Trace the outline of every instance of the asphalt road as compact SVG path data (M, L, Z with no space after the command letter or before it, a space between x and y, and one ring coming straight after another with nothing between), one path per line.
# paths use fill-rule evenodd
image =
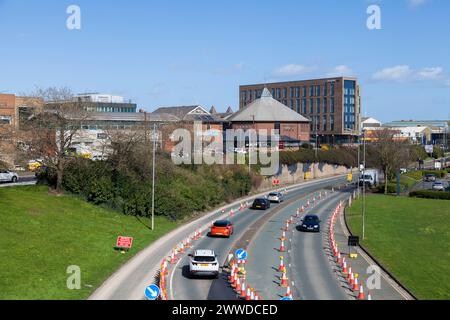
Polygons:
M0 188L3 187L10 187L28 185L33 185L37 183L37 180L35 176L33 175L31 176L20 176L18 181L17 183L5 182L0 182Z
M183 226L162 237L134 257L107 279L89 298L95 300L137 300L144 299L144 291L146 286L154 281L154 276L162 259L167 256L175 245L184 239L196 229L220 217L222 213L216 211L210 213L199 219ZM229 299L233 297L220 280L214 281L210 279L202 280L191 280L183 276L183 266L187 264L186 260L182 260L177 266L172 285L175 298L180 299ZM197 241L194 245L216 250L223 262L227 249L232 247L233 239L238 239L240 233L244 231L249 225L264 214L246 210L236 215L234 219L236 231L234 236L230 240L224 239L205 239ZM296 189L289 192L286 201L292 197L334 184L346 180L343 176L303 183ZM237 206L238 201L225 207L226 211ZM275 206L270 210L276 210Z
M226 280L226 275L220 274L219 279L201 278L190 279L189 274L189 260L188 256L184 256L170 273L170 287L169 298L179 300L231 300L236 298L234 293L228 287ZM212 249L219 255L218 259L221 264L225 261L228 254L233 247L234 242L238 240L248 229L253 224L265 215L280 211L276 215L292 211L291 205L286 206L282 204L281 205L273 204L269 210L263 211L246 210L230 219L233 223L235 227L235 233L230 239L220 238L212 238L206 237L196 242L194 249ZM312 185L290 192L286 195L284 204L298 199L315 191L341 183L345 183L345 178L339 178L324 182L318 182ZM265 254L268 248L264 248L265 244L260 242L263 248ZM278 208L287 208L281 210Z
M249 248L249 260L247 268L248 276L248 283L254 286L255 290L260 293L261 297L268 300L278 300L286 293L286 289L280 286L278 267L281 255L283 255L293 299L310 300L344 300L350 298L336 276L325 250L326 236L325 232L327 221L340 200L344 199L348 195L337 191L329 194L317 203L315 207L307 209L305 214L312 213L318 215L321 221L321 233L301 232L291 226L287 235L286 252L278 252L281 234L280 228L287 219L296 212L296 208L306 204L306 198L300 198L282 210L275 216L271 218L270 223L264 225L253 240ZM298 226L300 221L296 220L293 226Z

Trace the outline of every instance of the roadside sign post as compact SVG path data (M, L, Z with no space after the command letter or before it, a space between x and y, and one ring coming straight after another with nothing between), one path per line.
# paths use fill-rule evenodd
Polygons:
M130 249L131 249L133 241L133 237L119 236L118 235L116 242L116 247L117 249L121 249L127 251Z
M157 285L153 284L148 286L147 286L144 292L144 293L148 300L157 300L160 294L160 289Z
M247 252L243 249L241 248L236 250L235 255L236 259L241 260L246 260L247 258Z
M351 258L355 258L357 257L357 253L353 254L351 248L354 246L358 246L359 244L359 237L357 236L349 236L348 238L349 256Z

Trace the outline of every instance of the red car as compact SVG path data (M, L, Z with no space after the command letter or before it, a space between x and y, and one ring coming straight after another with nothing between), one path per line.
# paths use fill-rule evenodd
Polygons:
M219 220L215 222L211 228L209 236L217 236L228 237L228 238L232 235L234 231L233 224L228 220Z

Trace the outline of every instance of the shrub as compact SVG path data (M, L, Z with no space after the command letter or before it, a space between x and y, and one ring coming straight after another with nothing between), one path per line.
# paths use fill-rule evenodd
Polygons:
M421 172L423 173L423 175L429 174L433 174L437 177L439 178L443 178L447 176L448 172L445 170L425 170Z
M393 182L389 182L387 188L388 195L389 194L393 194L397 193L397 184ZM377 192L380 193L384 193L385 189L385 185L383 184L377 186ZM405 190L406 186L404 184L400 183L400 192L406 191Z
M410 192L409 196L412 197L422 198L433 199L437 199L450 200L450 192L446 192L429 190L420 190L416 191Z

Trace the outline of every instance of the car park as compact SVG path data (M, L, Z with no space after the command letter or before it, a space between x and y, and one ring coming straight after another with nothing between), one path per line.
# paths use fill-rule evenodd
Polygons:
M267 199L271 202L273 202L280 203L284 201L284 195L282 193L278 192L271 192L267 197Z
M211 228L209 235L212 237L216 236L216 237L220 236L229 238L234 232L234 227L231 221L227 220L219 220L215 222L214 222Z
M266 210L270 208L270 202L268 199L264 198L256 198L253 203L251 208L255 210Z
M303 231L320 232L320 223L321 221L317 215L312 214L307 214L301 221L301 225L300 223L299 228L302 232Z
M189 255L190 259L189 266L189 273L191 277L199 275L208 276L213 276L217 279L219 275L219 264L217 256L213 250L205 249L195 250L194 253Z
M19 179L19 177L17 173L2 169L1 171L0 169L0 182L10 182L14 183L18 181Z

